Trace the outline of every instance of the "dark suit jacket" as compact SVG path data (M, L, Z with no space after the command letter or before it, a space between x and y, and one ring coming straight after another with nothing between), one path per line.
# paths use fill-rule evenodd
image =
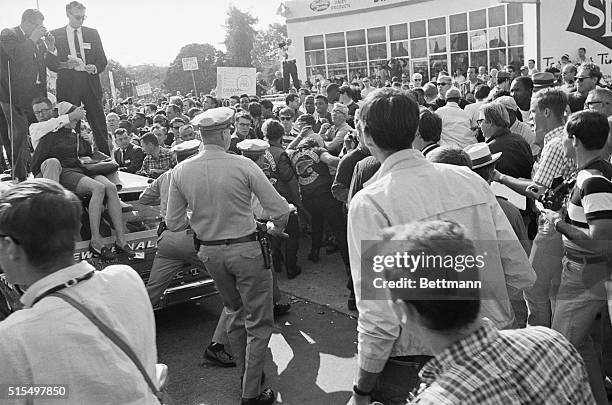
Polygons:
M142 168L142 164L145 157L144 151L138 146L130 144L126 150L121 154L119 149L114 150L114 157L115 161L119 164L121 172L122 171L131 173L135 173Z
M0 35L0 101L9 102L9 77L8 64L10 60L12 101L14 105L28 111L31 110L31 103L34 98L46 95L46 71L45 64L46 46L40 41L37 45L24 35L19 27L3 29ZM40 84L36 84L38 74Z
M95 65L97 69L97 74L91 75L85 72L80 72L70 69L59 69L59 62L67 62L70 51L66 28L65 26L51 31L54 37L57 50L57 56L51 55L47 57L47 66L51 70L58 73L57 82L57 87L66 86L70 86L73 82L76 75L87 75L92 85L92 89L98 97L102 97L102 91L99 76L105 69L107 65L107 60L100 37L96 29L85 27L81 28L83 40L83 47L85 48L85 44L90 44L89 49L84 49L85 63Z

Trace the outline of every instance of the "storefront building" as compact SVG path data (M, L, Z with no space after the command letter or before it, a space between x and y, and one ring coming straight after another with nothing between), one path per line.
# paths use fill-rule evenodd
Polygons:
M421 72L425 78L434 77L442 70L453 73L459 70L465 74L468 66L484 66L499 69L512 64L516 69L527 64L527 59L535 59L540 68L560 60L561 55L568 53L573 60L580 46L586 47L588 55L597 63L612 64L608 40L612 41L612 10L607 10L602 0L328 0L294 0L286 2L285 14L289 36L295 44L298 56L297 61L300 77L348 77L374 75L378 65L386 65L391 58L399 60L405 73Z

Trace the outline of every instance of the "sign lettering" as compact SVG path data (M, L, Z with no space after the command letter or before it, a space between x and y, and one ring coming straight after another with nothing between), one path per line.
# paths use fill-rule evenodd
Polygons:
M612 1L600 0L576 0L574 12L566 31L575 33L594 40L611 49L612 49Z

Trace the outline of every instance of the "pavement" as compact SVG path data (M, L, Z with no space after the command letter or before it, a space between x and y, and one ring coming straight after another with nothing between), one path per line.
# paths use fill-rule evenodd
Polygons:
M265 366L266 384L276 391L278 404L303 405L346 404L349 398L356 368L356 312L348 311L346 304L348 294L344 269L339 254L326 255L323 248L320 263L314 264L306 260L308 246L301 246L299 262L303 270L302 274L293 280L287 280L285 273L279 274L279 285L292 305L290 312L277 318L270 342ZM169 366L170 377L169 392L179 405L223 405L240 403L240 377L236 368L219 368L202 359L203 351L210 341L222 306L219 297L211 297L195 303L172 307L156 313L158 359ZM308 239L302 239L302 245L309 245Z

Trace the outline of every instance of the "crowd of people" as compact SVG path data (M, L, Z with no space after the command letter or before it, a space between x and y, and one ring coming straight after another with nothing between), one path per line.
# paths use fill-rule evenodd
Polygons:
M153 308L183 262L203 264L214 280L225 306L205 356L223 366L237 366L241 376L243 404L270 404L276 399L273 389L265 388L264 361L275 317L289 310L278 288L278 273L284 269L288 278L299 277L298 248L303 235L310 234L309 262L321 262L321 249L340 254L346 276L347 308L358 313L358 366L349 404L383 403L456 404L607 404L612 375L612 327L607 302L612 264L612 91L601 86L601 67L589 61L561 67L561 84L553 71L538 72L532 60L526 69L494 71L470 66L463 81L443 71L426 83L422 74L393 76L383 82L380 68L373 78L289 90L280 106L263 96L243 94L223 101L210 94L167 95L152 104L130 98L103 104L98 75L107 66L98 32L83 26L85 6L75 1L65 6L69 25L47 33L39 10L25 10L20 27L2 31L0 38L0 104L12 142L4 144L16 184L0 198L0 264L11 283L25 286L24 308L0 323L0 382L14 384L70 382L72 403L150 403L163 394L154 383L156 357ZM108 260L118 253L136 255L126 244L117 189L117 171L150 177L151 183L141 196L141 203L161 205L158 249L146 289L127 265L98 271L85 262L74 263L73 252L84 202L74 196L87 196L92 254ZM484 251L484 269L476 276L482 287L464 290L450 286L429 291L390 287L382 299L371 282L363 241L397 242L408 255L474 256ZM98 227L105 206L117 232L114 252L104 244ZM59 71L56 101L47 97L42 66ZM262 250L260 227L269 235L271 255ZM389 270L384 275L388 282L403 280L406 274ZM107 338L103 323L110 324L123 344ZM112 163L109 169L87 169L89 161ZM80 314L80 305L91 308L101 320ZM450 273L440 264L429 270L447 278ZM126 359L124 346L136 352ZM295 66L282 66L292 75Z

